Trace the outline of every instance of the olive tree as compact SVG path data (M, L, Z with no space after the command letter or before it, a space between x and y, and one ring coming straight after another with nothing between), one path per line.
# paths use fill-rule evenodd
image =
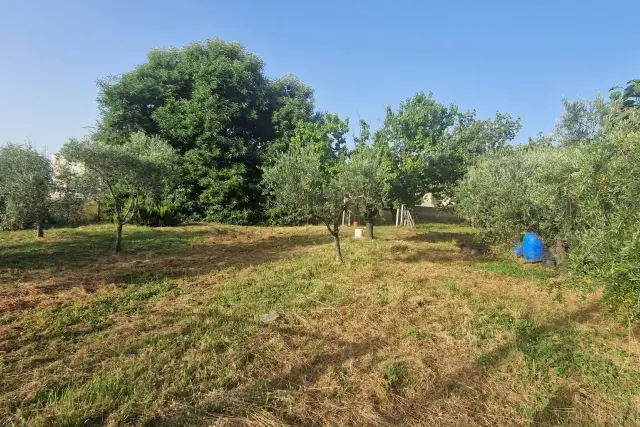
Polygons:
M52 174L51 165L47 158L29 144L20 145L10 143L0 148L0 220L3 227L8 228L24 228L36 225L38 238L44 237L44 225L49 209L52 184Z
M115 250L119 252L122 248L122 227L131 221L145 198L153 197L161 193L174 163L174 151L168 144L159 138L139 132L133 134L121 145L108 144L99 140L88 138L83 140L71 139L62 149L60 153L69 167L66 175L70 186L85 194L93 193L97 190L108 197L113 205L117 227Z
M345 189L348 208L363 218L366 224L366 233L367 239L373 239L373 220L380 215L385 206L389 204L391 196L391 186L395 177L392 164L382 152L373 147L361 144L350 157L341 174L341 185Z
M542 146L505 150L482 157L471 167L456 189L456 214L469 221L472 226L481 230L481 234L495 241L508 242L518 238L521 232L529 228L534 229L547 244L551 245L569 238L575 228L577 216L576 195L573 190L575 175L583 166L583 151L578 147L546 147Z
M274 165L264 171L263 183L277 211L285 211L323 223L334 238L336 260L342 262L339 231L341 216L345 208L345 200L346 194L341 184L340 175L344 167L343 163L338 160L334 162L328 161L323 151L311 145L293 147L288 151L279 155L275 161Z

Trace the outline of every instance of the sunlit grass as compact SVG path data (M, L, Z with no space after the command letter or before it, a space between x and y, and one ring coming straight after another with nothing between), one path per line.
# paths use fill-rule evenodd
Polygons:
M126 227L125 252L113 255L113 226L50 230L43 242L26 232L0 233L0 425L402 425L631 425L639 422L640 354L634 328L614 323L598 306L598 296L578 294L567 288L560 299L549 290L549 280L558 281L553 270L524 264L499 252L489 257L464 257L455 244L473 239L473 230L461 224L439 223L409 228L377 227L375 241L354 240L351 228L344 229L344 265L333 262L331 238L322 227L277 228L206 225L161 229ZM261 325L260 316L274 311L280 315L273 324Z

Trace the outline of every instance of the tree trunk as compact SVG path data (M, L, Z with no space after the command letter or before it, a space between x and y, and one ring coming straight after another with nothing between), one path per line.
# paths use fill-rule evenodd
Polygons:
M561 264L564 263L566 256L566 249L563 238L558 237L555 242L555 244L552 252L555 257L557 264Z
M336 261L341 263L344 261L343 260L341 252L340 242L339 231L338 233L337 229L333 235L335 244L336 257Z
M122 250L122 234L123 224L120 222L118 222L117 229L117 234L115 247L115 251L118 252Z
M39 239L43 239L44 237L44 226L42 222L38 222L37 227L37 236Z
M96 201L97 205L97 222L100 222L101 218L101 204L100 200L98 200Z
M366 237L368 240L372 240L373 238L373 224L372 220L367 220L366 223Z

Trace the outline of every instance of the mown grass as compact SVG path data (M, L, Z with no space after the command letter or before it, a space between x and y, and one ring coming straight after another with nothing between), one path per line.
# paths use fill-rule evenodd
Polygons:
M113 227L103 226L49 231L44 241L34 241L31 233L0 233L0 425L174 425L632 425L640 423L640 353L635 326L617 324L599 307L599 293L581 294L567 287L558 299L559 280L552 269L521 263L497 251L490 257L464 257L455 244L473 239L473 231L461 224L437 223L410 229L378 227L376 241L354 240L345 228L344 265L333 263L331 239L321 227L273 228L202 225L164 229L126 227L124 253L112 254ZM259 316L274 311L280 316L273 324L262 325Z

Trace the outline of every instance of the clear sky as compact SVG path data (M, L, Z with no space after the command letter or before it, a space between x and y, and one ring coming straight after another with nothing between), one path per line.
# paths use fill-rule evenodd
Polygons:
M124 72L145 61L146 52L155 47L179 47L194 41L217 37L243 43L249 51L263 57L269 77L292 72L315 89L317 108L349 116L355 125L359 116L378 126L388 105L396 105L419 90L432 91L439 102L458 104L463 109L476 108L482 119L498 110L521 116L524 127L518 138L518 142L540 131L549 132L562 110L561 99L590 98L630 79L640 77L640 40L635 22L640 13L640 0L572 0L348 1L227 0L223 1L97 0L0 0L0 141L22 142L27 139L52 154L71 136L82 136L98 119L96 79Z

